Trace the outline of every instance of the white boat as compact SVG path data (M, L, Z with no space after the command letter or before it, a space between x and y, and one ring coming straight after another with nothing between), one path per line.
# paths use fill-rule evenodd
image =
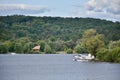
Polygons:
M77 58L81 57L81 55L76 55L73 57Z
M73 59L73 61L83 62L85 61L89 61L91 60L79 59Z
M90 61L94 59L94 58L95 57L90 54L85 55L87 54L81 54L73 56L76 58L72 60L77 61Z
M16 55L16 53L12 52L13 53L9 53L12 55Z

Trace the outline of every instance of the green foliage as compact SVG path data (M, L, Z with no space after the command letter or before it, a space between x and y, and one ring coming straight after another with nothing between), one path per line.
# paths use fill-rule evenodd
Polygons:
M83 35L83 38L86 38L84 39L96 36L97 34L96 30L92 29L89 29L85 31Z
M13 42L10 43L9 52L14 52L15 50L14 51L15 42L11 41Z
M14 47L14 51L17 53L23 53L23 48L22 43L16 43Z
M0 53L7 53L8 51L8 47L3 43L1 44L0 45Z
M53 41L57 40L57 38L59 38L64 41L68 41L71 40L76 41L76 40L81 38L84 31L88 29L96 29L97 32L105 35L106 36L105 39L108 40L116 40L120 39L120 35L117 33L120 33L120 23L118 22L114 22L97 19L89 18L70 18L52 17L38 17L26 16L18 15L14 15L12 16L0 16L0 40L4 41L7 40L14 40L18 39L22 37L29 37L31 41L32 40L42 40L49 39L49 38ZM95 32L94 32L90 34L97 33Z
M65 46L69 48L73 49L76 44L73 40L69 40L69 41L64 42Z
M64 51L64 41L63 41L59 39L55 42L55 50L58 51Z
M116 40L118 41L110 41L109 45L108 46L109 49L114 49L112 48L120 47L120 40Z
M112 49L110 52L112 56L113 61L115 62L119 62L120 64L120 47L115 47L117 48Z
M27 42L29 43L24 44L23 49L24 53L30 53L33 47L34 47L32 42Z
M65 51L68 53L73 53L73 48L76 53L79 53L88 52L98 57L95 57L101 61L118 62L120 62L120 48L119 50L120 46L120 22L113 22L104 20L89 18L71 18L51 17L38 17L26 16L18 15L14 15L12 16L0 16L0 53L7 53L11 52L22 53L30 53L32 52L32 48L37 45L40 45L40 51L36 52L39 53L56 53L56 51ZM107 46L106 49L102 49L106 47L103 46ZM104 41L106 42L104 45ZM109 43L109 40L110 41L112 42Z
M120 63L120 47L113 45L113 44L115 44L114 42L118 42L118 41L113 41L113 42L110 42L108 46L113 47L111 49L103 49L99 51L97 54L97 59L99 59L100 61L107 61L107 62L119 62ZM113 48L114 47L114 48Z
M97 51L97 55L96 58L101 61L104 61L105 60L104 56L108 53L109 53L109 50L104 48L102 49L98 52Z
M102 34L99 34L95 31L97 30L92 29L88 29L90 30L87 30L84 32L82 41L84 46L86 47L87 51L96 57L96 53L102 48L104 47L104 38Z
M64 51L67 52L68 48L67 46L64 46Z
M68 49L67 52L68 54L72 54L73 52L73 50L72 49Z
M85 46L84 48L83 46L78 44L78 46L77 44L75 48L74 49L75 53L77 53L81 54L86 52Z
M52 53L52 50L50 46L46 44L44 50L45 53L48 54Z
M53 35L51 38L50 36L50 41L55 42L56 40L56 39Z
M40 51L44 52L45 47L46 43L46 42L42 40L37 42L40 46Z

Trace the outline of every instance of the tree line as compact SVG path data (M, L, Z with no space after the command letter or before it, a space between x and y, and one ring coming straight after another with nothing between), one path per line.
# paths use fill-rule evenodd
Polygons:
M69 54L72 53L76 53L80 54L85 53L90 53L95 56L95 59L100 61L119 62L120 62L120 22L115 22L97 19L89 18L71 18L51 17L37 17L18 15L15 15L11 16L0 16L0 54L14 52L22 54L30 53L47 54L55 54L59 52L60 51L64 51L64 52ZM36 46L39 45L40 45L40 51L38 51L36 52L31 49Z
M120 39L120 34L117 33L120 33L120 22L115 22L103 20L90 18L71 18L53 17L38 17L28 16L18 15L14 15L12 16L0 16L0 41L12 40L16 40L22 37L26 37L29 38L34 41L41 40L49 39L53 37L55 37L57 39L59 38L64 41L68 41L71 40L76 41L81 38L84 31L88 29L95 29L98 33L103 34L106 36L106 38L105 36L106 41L112 40L116 40Z

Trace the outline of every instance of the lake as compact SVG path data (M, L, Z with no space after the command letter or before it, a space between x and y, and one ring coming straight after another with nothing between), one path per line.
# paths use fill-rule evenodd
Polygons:
M0 80L120 80L120 64L113 63L99 62L79 62L73 61L74 55L75 54L19 54L15 55L5 54L1 54L0 57Z

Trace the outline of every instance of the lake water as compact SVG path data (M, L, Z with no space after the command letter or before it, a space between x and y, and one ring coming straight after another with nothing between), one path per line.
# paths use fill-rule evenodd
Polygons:
M99 62L78 62L71 60L74 58L73 55L74 54L31 54L21 54L15 55L5 54L7 55L1 54L0 57L0 80L120 80L120 64L111 63Z

